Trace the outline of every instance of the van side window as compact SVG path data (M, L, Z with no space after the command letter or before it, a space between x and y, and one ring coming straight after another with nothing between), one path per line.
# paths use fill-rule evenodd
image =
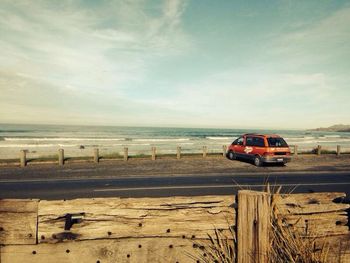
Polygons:
M236 139L232 144L233 145L243 145L243 137L240 137Z
M253 141L253 137L246 137L246 146L254 146Z
M264 140L263 138L259 137L246 137L246 146L264 147L265 147Z
M253 141L254 146L261 147L265 147L264 139L260 137L255 137L254 136Z

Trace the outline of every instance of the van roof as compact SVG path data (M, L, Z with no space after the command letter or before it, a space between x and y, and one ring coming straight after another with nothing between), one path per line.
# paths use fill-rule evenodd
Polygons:
M251 133L247 133L245 134L244 135L244 136L248 136L250 135L255 136L268 137L272 137L277 138L277 137L279 138L280 136L276 134L265 134Z

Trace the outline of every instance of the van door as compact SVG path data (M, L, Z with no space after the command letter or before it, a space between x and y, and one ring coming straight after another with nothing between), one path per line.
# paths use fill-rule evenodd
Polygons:
M233 145L233 149L237 157L243 157L244 153L244 138L242 137L238 137L240 138L236 139Z
M253 158L257 155L262 156L264 153L266 149L265 148L265 142L263 137L255 136L247 136L244 150L245 153L249 159L255 159Z
M254 157L254 137L252 136L246 136L243 152L245 158L249 159L253 159Z

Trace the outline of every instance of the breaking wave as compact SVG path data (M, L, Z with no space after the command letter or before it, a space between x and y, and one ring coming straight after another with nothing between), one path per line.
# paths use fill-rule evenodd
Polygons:
M123 141L126 139L124 138L67 138L63 137L51 138L40 138L22 137L5 137L4 140L7 141Z

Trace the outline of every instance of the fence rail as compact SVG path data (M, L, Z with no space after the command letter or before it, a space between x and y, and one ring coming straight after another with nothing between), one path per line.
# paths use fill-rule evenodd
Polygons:
M96 164L100 162L101 159L117 159L119 157L125 161L127 161L132 157L129 153L129 148L124 146L123 150L122 155L118 156L101 155L99 148L94 148L91 157L83 156L91 160ZM174 158L179 159L185 156L180 146L177 146L175 154L163 154L154 146L150 148L149 155L142 155L143 158L148 157L154 161L157 159L157 156L174 156ZM197 155L206 158L211 155L215 154L214 155L226 157L227 149L228 149L227 145L222 145L222 152L210 152L208 146L203 146L200 153L193 153L189 155ZM337 145L336 150L330 151L324 148L320 144L310 152L317 155L328 154L335 154L339 156L343 153L340 145ZM19 163L20 167L25 167L28 163L28 156L26 150L20 150L19 157ZM59 149L57 155L57 159L58 165L63 166L66 160L65 153L64 149ZM298 145L291 145L291 154L296 157L300 154L305 153L300 151ZM31 159L31 161L35 161L35 159Z

